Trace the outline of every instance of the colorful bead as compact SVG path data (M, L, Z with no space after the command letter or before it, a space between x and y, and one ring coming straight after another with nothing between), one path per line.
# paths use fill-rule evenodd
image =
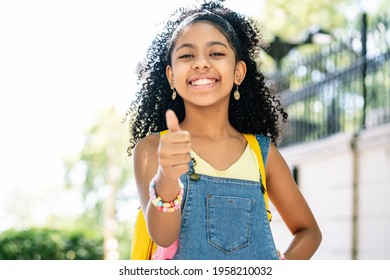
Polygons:
M150 183L149 186L149 196L153 205L157 208L157 210L161 211L165 213L170 213L174 212L179 209L180 209L183 197L184 191L184 186L180 180L181 179L178 180L179 186L179 191L177 196L173 201L167 202L163 202L161 198L157 196L155 188L156 186L156 180L157 179L153 178Z

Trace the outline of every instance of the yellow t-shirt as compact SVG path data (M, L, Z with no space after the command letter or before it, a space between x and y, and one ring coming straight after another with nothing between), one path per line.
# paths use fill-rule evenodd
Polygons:
M246 147L240 158L227 169L222 171L216 169L203 159L197 155L195 151L191 150L191 156L195 159L196 163L195 169L195 173L200 174L216 177L222 177L227 178L247 180L259 182L260 180L259 167L257 158L255 152L251 149L248 143Z

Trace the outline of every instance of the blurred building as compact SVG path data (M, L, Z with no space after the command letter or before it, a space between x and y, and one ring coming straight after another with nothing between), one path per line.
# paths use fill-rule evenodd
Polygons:
M289 114L287 132L280 144L281 152L285 157L298 184L314 213L323 232L323 241L313 259L332 259L336 260L349 259L388 259L390 255L390 205L388 201L390 194L390 39L389 18L371 19L371 25L367 26L367 16L363 13L361 29L351 32L351 36L342 41L333 42L319 47L317 51L309 56L291 58L282 64L278 61L280 72L276 76L283 81L287 81L282 92L282 98ZM282 250L286 248L292 236L274 210L275 215L271 223L277 245Z

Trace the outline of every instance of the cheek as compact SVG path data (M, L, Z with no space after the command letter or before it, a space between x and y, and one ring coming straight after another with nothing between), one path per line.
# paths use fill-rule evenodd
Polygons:
M172 72L175 83L176 84L181 84L186 83L186 69L182 66L177 66L172 68L173 70Z

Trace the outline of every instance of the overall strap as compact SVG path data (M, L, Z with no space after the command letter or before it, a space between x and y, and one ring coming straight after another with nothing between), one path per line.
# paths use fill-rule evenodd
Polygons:
M270 222L272 219L272 215L269 209L268 199L266 181L265 165L260 147L260 143L256 137L252 134L243 134L243 135L246 139L250 147L255 153L257 157L261 176L262 185L264 188L264 198L268 219Z

